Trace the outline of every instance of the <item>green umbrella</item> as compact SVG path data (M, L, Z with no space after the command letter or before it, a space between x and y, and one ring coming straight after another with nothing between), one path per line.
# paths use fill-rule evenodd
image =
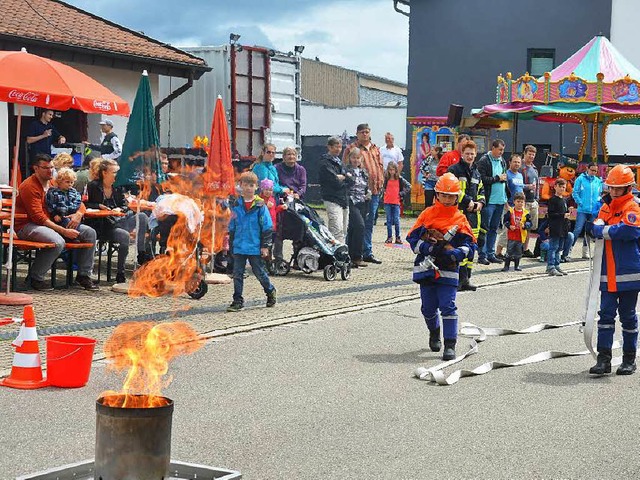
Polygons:
M115 182L116 186L125 185L134 185L143 178L145 172L156 175L158 184L165 179L160 166L159 136L155 119L155 114L148 74L146 70L142 74L127 127L122 153L119 159L120 168Z

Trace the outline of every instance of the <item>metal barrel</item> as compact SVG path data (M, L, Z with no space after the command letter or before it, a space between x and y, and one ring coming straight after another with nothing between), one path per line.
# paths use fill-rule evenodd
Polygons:
M166 405L152 408L123 408L104 405L104 398L99 398L96 403L95 480L162 480L168 477L170 462L172 416L174 406L172 400L165 397Z

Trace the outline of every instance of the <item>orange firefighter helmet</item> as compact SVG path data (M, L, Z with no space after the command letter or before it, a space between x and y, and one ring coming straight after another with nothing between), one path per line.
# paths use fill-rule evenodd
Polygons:
M435 186L434 190L438 193L448 194L453 195L460 195L460 183L458 179L453 173L448 172L441 176L440 176Z
M635 177L631 168L625 165L618 164L610 171L607 177L605 182L607 186L612 187L622 187L629 186L635 184Z

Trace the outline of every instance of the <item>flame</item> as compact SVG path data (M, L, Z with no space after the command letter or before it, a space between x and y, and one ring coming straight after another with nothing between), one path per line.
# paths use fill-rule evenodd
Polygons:
M181 195L192 200L188 205L195 205L204 218L194 230L192 213L185 208L184 198L178 197L166 200L171 211L177 212L177 220L168 237L166 254L157 256L136 271L130 284L129 295L134 296L144 296L157 297L167 295L177 296L195 290L204 276L204 265L210 261L210 252L220 252L224 247L231 213L225 202L210 193L205 192L203 175L194 167L185 167L181 173L171 177L159 187L165 192ZM141 198L148 198L154 178L146 175L144 180L140 182Z
M122 408L151 408L166 405L168 401L162 395L162 389L167 387L172 381L172 377L167 375L170 361L179 356L194 353L204 345L204 340L187 322L176 322L156 324L152 322L126 322L117 327L104 345L104 353L110 362L108 369L119 372L128 371L121 391L105 391L100 396L104 405Z

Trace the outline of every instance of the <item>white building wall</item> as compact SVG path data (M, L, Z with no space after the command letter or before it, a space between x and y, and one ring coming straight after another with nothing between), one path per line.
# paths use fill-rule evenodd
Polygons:
M640 51L637 47L640 38L640 34L635 13L638 11L638 0L612 0L611 39L612 44L635 66L640 68ZM640 156L640 143L638 139L640 135L640 126L630 126L615 125L608 128L607 142L610 155L623 155Z
M0 102L0 183L5 184L9 184L10 157L8 131L8 106L5 102Z
M303 104L301 108L301 136L321 136L326 135L341 136L345 130L349 136L355 135L357 125L361 123L368 123L371 128L372 140L378 146L384 145L384 136L387 131L395 136L395 144L401 148L405 149L407 123L406 119L407 113L406 107L358 107L336 108L307 104Z
M69 63L69 65L93 78L129 103L131 110L132 108L142 72L138 72L102 67ZM89 141L95 143L99 141L101 136L99 122L104 118L110 118L114 123L114 131L123 143L126 136L126 129L128 117L112 115L88 114L88 127ZM158 74L149 74L149 78L154 106L159 102Z

